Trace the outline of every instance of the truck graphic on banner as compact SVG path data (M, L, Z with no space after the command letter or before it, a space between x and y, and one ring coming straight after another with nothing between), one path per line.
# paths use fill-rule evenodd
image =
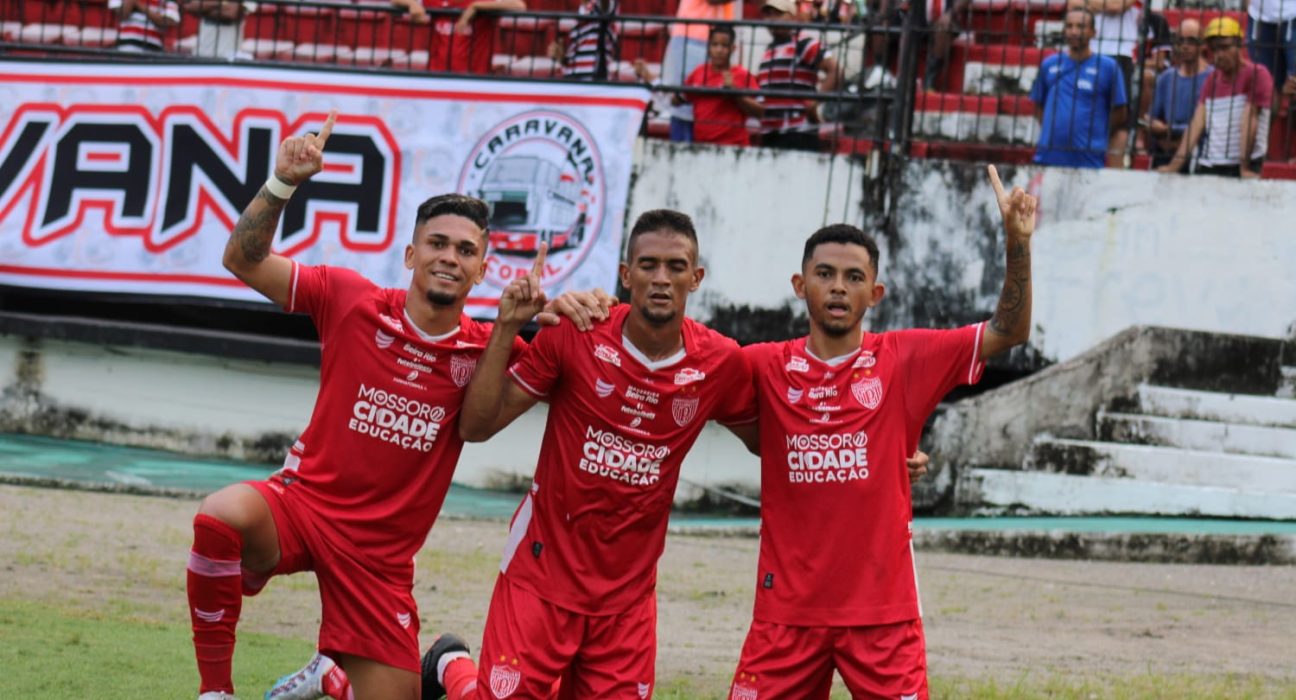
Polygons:
M490 245L495 251L534 256L541 242L548 243L550 251L560 251L580 246L586 234L588 192L578 180L575 172L566 172L558 165L539 156L500 156L488 166L478 189L473 194L491 206L490 231Z

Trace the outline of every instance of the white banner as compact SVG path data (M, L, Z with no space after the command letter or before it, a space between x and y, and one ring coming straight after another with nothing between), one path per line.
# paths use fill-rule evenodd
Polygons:
M430 196L455 191L483 198L493 207L487 279L471 294L469 314L491 318L500 289L513 277L530 269L539 241L550 243L545 283L548 292L614 286L621 245L634 141L650 94L644 88L561 83L488 81L240 66L0 62L0 284L75 290L261 300L221 267L222 252L234 222L271 172L275 148L284 137L318 129L330 108L341 113L325 155L325 170L299 188L284 212L274 251L306 263L350 267L382 286L408 287L402 252L411 235L418 205Z

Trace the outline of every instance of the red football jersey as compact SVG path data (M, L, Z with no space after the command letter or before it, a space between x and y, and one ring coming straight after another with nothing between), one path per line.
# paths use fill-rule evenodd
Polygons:
M761 431L762 521L754 619L788 625L819 626L853 626L887 624L920 617L911 541L911 494L905 459L915 451L924 422L944 395L956 385L978 382L985 365L979 358L982 324L951 330L912 330L864 335L860 351L838 364L829 364L807 352L806 338L744 347L756 383Z
M455 31L457 16L435 16L432 25L432 39L429 52L429 70L483 74L490 73L498 20L497 16L479 13L469 24L465 32ZM426 8L449 8L466 9L475 0L441 0L437 2L424 3Z
M406 291L380 288L351 269L295 265L287 311L309 313L318 330L321 344L320 388L309 425L292 448L281 471L273 477L277 488L291 489L374 561L406 565L424 542L445 498L462 446L457 423L466 387L492 328L462 315L457 333L430 340L413 327L404 313Z
M514 381L527 392L549 403L549 413L531 491L514 516L500 569L516 584L555 605L584 614L620 613L654 591L657 561L664 547L668 517L682 461L708 419L734 424L755 420L754 386L737 343L687 318L682 328L685 356L665 366L647 367L622 340L622 327L630 306L623 304L613 309L609 320L584 333L567 323L541 330L510 372Z

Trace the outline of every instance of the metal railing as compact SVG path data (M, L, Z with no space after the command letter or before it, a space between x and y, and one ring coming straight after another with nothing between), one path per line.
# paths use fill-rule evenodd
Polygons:
M182 12L173 26L159 28L161 51L124 53L117 48L122 25L105 0L0 0L0 54L91 57L115 60L213 61L295 63L351 70L463 74L486 79L629 82L656 75L657 115L646 121L646 132L665 137L672 95L718 98L751 97L770 101L804 100L811 125L800 128L820 133L824 147L847 152L885 150L904 155L1027 161L1033 157L1041 129L1030 93L1045 58L1061 48L1065 3L1060 0L972 0L956 7L952 32L916 11L886 11L884 5L848 24L797 23L757 20L710 23L661 16L532 11L482 15L466 29L456 28L459 10L431 9L423 21L383 1L261 0L239 19L219 21ZM684 86L689 67L705 62L705 36L716 23L732 27L736 39L731 61L759 78L773 29L792 28L798 41L816 42L838 65L838 83L832 90L792 89ZM1121 61L1129 82L1126 123L1112 127L1129 135L1124 160L1148 168L1158 142L1144 125L1156 78L1166 55L1166 33L1154 31L1155 15L1141 12L1133 23L1120 23L1109 43L1135 47ZM597 44L592 62L574 67L557 45L580 26L594 34ZM1291 117L1272 119L1269 158L1283 162L1292 155ZM1164 15L1173 30L1184 17L1200 17L1203 26L1224 10L1167 10ZM1235 10L1226 14L1246 28L1246 17ZM762 133L753 120L748 122L754 135Z

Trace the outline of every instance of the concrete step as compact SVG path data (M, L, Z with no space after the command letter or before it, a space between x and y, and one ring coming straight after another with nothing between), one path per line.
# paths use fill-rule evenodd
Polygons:
M1057 515L1105 515L1130 514L1180 516L1231 517L1283 520L1296 520L1296 493L1278 493L1266 490L1266 484L1251 484L1252 490L1148 482L1130 479L987 469L969 469L962 474L957 491L957 503L991 511L1012 510L1018 513L1045 513Z
M1141 384L1138 388L1139 413L1174 418L1186 418L1254 425L1296 428L1296 400L1262 396L1231 394L1190 390Z
M1172 447L1047 438L1035 441L1024 468L1033 472L1061 473L1077 476L1111 477L1181 485L1261 490L1296 494L1296 460L1262 456L1230 454Z
M1288 459L1296 459L1296 429L1190 419L1185 419L1099 411L1097 415L1098 435L1101 441L1136 444L1158 445L1205 451L1278 457Z

